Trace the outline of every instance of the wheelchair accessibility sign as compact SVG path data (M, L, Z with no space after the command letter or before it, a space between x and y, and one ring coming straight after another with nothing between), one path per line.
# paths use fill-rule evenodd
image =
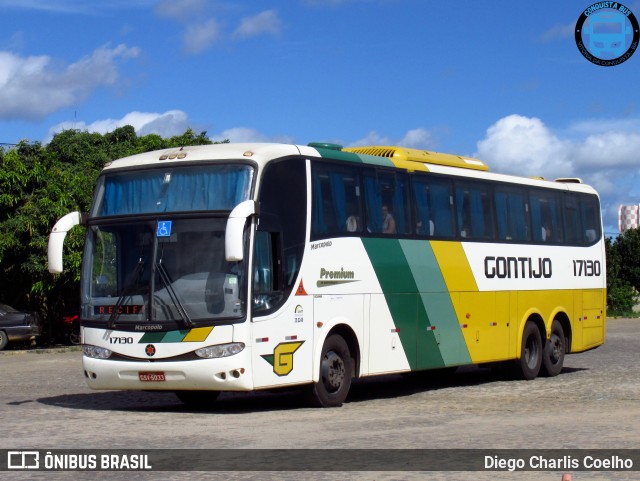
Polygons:
M171 237L172 222L173 221L158 221L156 235L156 237Z

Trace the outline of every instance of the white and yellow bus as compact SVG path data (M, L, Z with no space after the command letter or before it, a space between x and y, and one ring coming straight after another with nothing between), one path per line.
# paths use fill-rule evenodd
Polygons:
M210 403L221 391L244 391L306 385L311 399L320 406L341 406L354 378L476 364L510 364L520 379L558 375L566 354L594 348L605 342L605 256L599 200L595 190L574 178L552 181L495 174L477 159L396 147L343 148L330 144L218 144L151 152L116 160L103 168L89 214L71 213L57 221L49 240L49 271L61 273L64 236L72 226L82 223L87 230L81 280L81 317L84 373L91 389L173 390L184 403Z

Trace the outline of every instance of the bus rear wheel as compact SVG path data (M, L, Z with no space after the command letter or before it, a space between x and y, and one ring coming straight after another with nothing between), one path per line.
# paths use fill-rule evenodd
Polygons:
M532 380L536 378L541 368L543 353L542 342L540 332L537 327L533 322L527 322L524 329L522 339L521 354L520 358L516 360L515 367L515 376L520 379L527 380Z
M309 397L312 404L321 407L338 407L342 405L348 394L351 384L353 369L353 364L349 348L345 340L340 335L331 335L326 340L323 347L320 365L319 381L312 384Z
M566 348L564 331L561 324L558 320L554 320L552 324L550 338L546 341L542 361L542 374L548 377L557 376L562 370Z

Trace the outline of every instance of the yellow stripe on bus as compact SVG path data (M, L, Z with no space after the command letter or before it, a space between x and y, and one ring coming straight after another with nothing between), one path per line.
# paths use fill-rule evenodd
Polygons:
M195 328L191 329L189 333L185 337L181 342L201 342L205 341L208 336L212 331L214 327L205 327Z
M457 242L441 241L432 241L431 244L433 251L441 270L449 292L457 292L461 291L472 292L479 291L469 263L461 243Z

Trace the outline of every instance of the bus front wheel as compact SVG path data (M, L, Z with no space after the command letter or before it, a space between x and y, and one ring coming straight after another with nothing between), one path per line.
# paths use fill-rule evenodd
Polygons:
M546 341L542 361L542 373L549 377L557 376L562 370L566 349L564 331L561 324L558 320L554 320L551 327L551 332L549 340Z
M345 340L340 335L331 335L326 340L323 347L320 365L319 381L311 385L310 400L314 405L321 407L337 407L341 406L348 394L351 384L353 369L353 364L349 348Z
M522 339L521 354L520 358L516 360L515 369L515 374L517 378L525 380L532 380L536 378L541 368L543 354L542 341L540 332L536 325L532 322L527 322L524 329Z

